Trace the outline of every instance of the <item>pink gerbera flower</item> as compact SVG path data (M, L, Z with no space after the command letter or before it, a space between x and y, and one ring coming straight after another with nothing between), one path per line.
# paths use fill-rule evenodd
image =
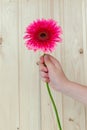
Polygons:
M58 43L62 41L61 37L62 31L61 27L58 25L57 25L56 21L55 21L51 19L47 20L43 19L39 19L35 21L29 25L26 29L25 36L24 35L25 43L28 49L36 51L36 50L40 50L44 52L49 52L53 51L55 47L57 44ZM46 82L47 89L51 100L52 102L52 103L56 116L59 130L63 130L62 129L58 113L55 102L52 96L50 88L48 82ZM45 62L44 65L45 66L46 66Z
M62 40L60 36L61 36L62 32L62 30L60 26L58 25L57 25L56 21L55 21L52 19L47 20L43 19L39 19L35 21L29 25L26 29L25 36L24 35L25 43L28 49L36 51L36 50L40 50L44 52L48 52L51 51L49 52L53 51L58 42L61 42Z

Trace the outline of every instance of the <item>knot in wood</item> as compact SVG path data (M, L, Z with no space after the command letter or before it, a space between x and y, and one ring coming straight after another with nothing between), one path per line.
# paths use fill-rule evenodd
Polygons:
M69 118L69 121L73 122L74 120L75 119Z
M83 49L81 47L79 50L80 55L81 54L83 54Z
M1 45L3 40L1 36L0 39L0 45Z

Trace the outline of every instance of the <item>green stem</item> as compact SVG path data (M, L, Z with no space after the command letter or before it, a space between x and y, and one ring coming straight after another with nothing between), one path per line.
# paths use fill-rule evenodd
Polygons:
M58 126L59 130L63 130L62 129L59 117L56 105L55 106L55 102L52 96L50 88L48 83L46 83L47 88L51 101L56 115Z

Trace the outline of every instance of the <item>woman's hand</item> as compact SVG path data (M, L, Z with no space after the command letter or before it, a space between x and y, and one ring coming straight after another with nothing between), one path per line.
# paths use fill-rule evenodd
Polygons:
M65 75L60 64L58 60L56 60L53 56L46 54L45 56L41 56L39 62L38 63L41 77L44 82L49 82L50 86L56 90L61 90L61 88L67 84L68 80Z

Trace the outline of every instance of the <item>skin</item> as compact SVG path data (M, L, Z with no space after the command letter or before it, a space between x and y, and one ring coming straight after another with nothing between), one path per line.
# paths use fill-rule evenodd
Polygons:
M59 91L69 96L70 96L75 99L82 102L83 103L87 105L87 86L82 85L71 81L67 79L67 78L63 70L59 61L52 56L47 54L45 56L41 56L39 61L37 63L39 66L40 73L41 77L44 82L48 82L49 84L54 90Z

